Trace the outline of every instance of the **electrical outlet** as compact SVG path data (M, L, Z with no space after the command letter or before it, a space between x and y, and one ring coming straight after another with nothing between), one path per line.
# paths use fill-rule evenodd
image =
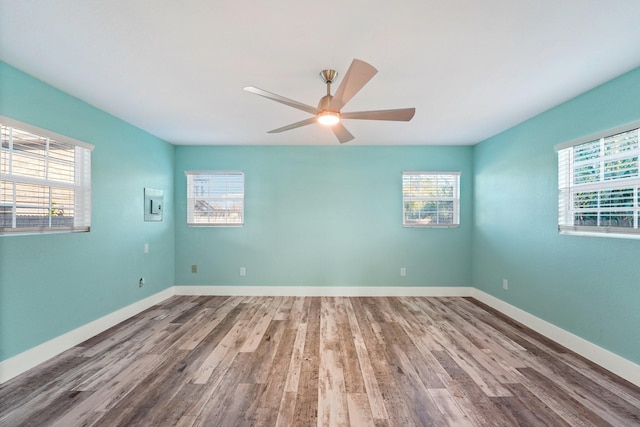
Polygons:
M143 286L145 282L144 276L143 278L142 276L139 280L139 286L140 288L143 287Z
M405 267L401 267L400 270L400 276L405 277L406 275L406 269Z
M508 281L507 279L503 279L503 288L504 290L508 290Z
M246 274L246 268L244 267L240 267L240 273L239 271L240 276L245 276Z
M146 243L144 245L144 252L145 254L149 253L149 245L150 244Z
M194 263L191 267L191 272L193 273L197 273L198 271L198 266L195 264Z

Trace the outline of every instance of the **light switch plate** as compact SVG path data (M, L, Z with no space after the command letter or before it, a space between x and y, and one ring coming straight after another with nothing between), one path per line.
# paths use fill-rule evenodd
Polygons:
M163 211L164 207L163 198L163 190L154 189L148 188L144 188L144 221L163 221Z

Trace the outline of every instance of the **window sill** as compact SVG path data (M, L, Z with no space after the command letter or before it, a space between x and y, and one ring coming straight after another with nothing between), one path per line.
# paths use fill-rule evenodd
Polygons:
M640 239L640 233L624 233L604 231L587 231L567 230L558 231L560 235L574 236L591 237L610 238L625 239Z
M417 225L403 224L404 229L405 228L460 228L460 224L453 224L433 225L434 224L428 225Z

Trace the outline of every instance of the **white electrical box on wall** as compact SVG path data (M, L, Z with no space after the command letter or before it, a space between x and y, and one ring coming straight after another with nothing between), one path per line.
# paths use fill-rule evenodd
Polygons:
M162 221L163 217L163 190L152 189L148 188L144 188L144 221Z

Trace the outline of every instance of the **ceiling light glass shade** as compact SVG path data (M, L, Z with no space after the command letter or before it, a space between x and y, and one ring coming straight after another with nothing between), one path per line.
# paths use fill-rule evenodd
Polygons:
M323 125L327 126L331 126L336 124L340 121L340 117L339 113L327 111L328 112L323 112L318 115L317 122Z

